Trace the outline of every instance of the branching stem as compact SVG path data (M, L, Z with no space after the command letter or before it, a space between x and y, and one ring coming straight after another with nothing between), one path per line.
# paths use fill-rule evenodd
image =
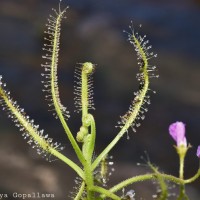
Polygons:
M138 101L136 102L135 103L134 108L132 112L124 125L121 130L108 146L104 149L102 153L97 157L92 166L93 171L97 166L98 166L101 161L110 151L118 142L121 138L127 131L128 129L136 119L136 118L139 114L141 108L144 103L145 98L148 91L149 86L148 67L148 60L146 55L143 49L140 45L140 43L137 38L133 35L133 39L134 41L141 58L144 63L143 70L142 68L143 72L144 85L142 89L143 90L140 90L139 94L137 97Z
M58 116L65 131L77 155L77 156L82 164L86 163L85 162L85 160L79 147L70 130L66 122L61 110L59 101L57 95L58 95L56 92L57 87L56 83L57 75L57 68L58 50L59 38L58 34L60 34L59 30L60 22L60 17L62 17L62 15L59 15L56 21L56 24L54 34L55 34L53 42L53 48L51 62L51 91L52 95L53 103L55 107L55 110Z
M81 200L85 187L85 182L83 181L77 194L74 199L75 200Z

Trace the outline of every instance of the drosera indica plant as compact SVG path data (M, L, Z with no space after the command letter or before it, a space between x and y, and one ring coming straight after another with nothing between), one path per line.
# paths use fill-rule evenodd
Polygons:
M63 147L60 143L56 142L45 133L43 129L39 129L39 125L35 125L34 122L17 103L11 96L6 88L6 84L2 80L2 75L0 78L0 101L2 109L5 111L22 133L22 135L32 147L36 149L37 153L46 158L46 160L51 161L51 157L53 156L62 161L77 173L78 179L76 189L72 199L77 200L102 200L106 199L123 200L135 200L138 192L134 190L134 184L140 182L149 180L156 181L159 186L159 191L153 198L162 200L169 199L171 194L168 189L168 182L179 185L179 193L174 197L178 200L189 199L185 190L185 185L195 181L200 175L200 169L198 169L196 174L189 179L185 179L184 174L184 160L187 152L190 147L185 136L185 125L181 122L177 122L170 125L169 132L172 137L176 142L175 148L180 159L179 173L178 177L163 173L148 160L147 163L152 172L141 175L137 175L129 178L111 187L107 186L108 177L110 173L108 168L114 163L109 160L109 153L117 144L120 139L127 133L131 127L134 132L140 124L140 121L144 119L145 113L147 110L147 105L150 104L150 97L148 93L152 91L149 87L150 79L156 77L156 67L149 63L150 59L157 56L152 52L146 36L142 36L135 32L132 25L130 26L131 32L127 34L129 42L133 45L137 55L139 70L137 77L139 84L139 90L135 92L133 100L127 112L123 115L118 123L119 131L114 138L98 156L94 156L96 137L96 132L95 119L89 110L94 109L93 96L92 76L95 69L95 65L89 62L85 62L77 67L75 72L77 80L75 90L75 103L78 111L82 116L82 124L77 134L72 134L68 124L69 112L66 107L62 104L59 95L58 77L57 73L60 41L61 23L65 16L67 8L62 10L59 3L59 10L54 10L54 15L49 16L44 47L45 55L42 57L46 60L42 66L44 68L43 81L45 96L49 102L48 104L51 108L56 119L60 120L67 137L73 148L80 163L76 163L72 160L62 153ZM197 150L197 157L200 158L200 145ZM127 186L132 187L131 191L126 189Z

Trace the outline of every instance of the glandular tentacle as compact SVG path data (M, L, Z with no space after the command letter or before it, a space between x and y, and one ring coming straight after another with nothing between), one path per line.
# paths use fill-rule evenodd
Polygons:
M149 40L146 39L146 35L142 36L137 33L139 32L135 32L132 23L130 27L131 31L130 34L128 31L128 41L133 45L137 55L137 58L139 67L139 71L136 76L136 78L139 82L139 90L136 92L134 92L134 97L132 102L127 112L122 116L120 116L121 120L118 123L117 127L120 127L124 131L128 132L130 126L135 133L138 126L139 128L140 124L139 120L144 120L145 116L145 111L146 113L148 109L145 107L150 104L150 97L147 93L149 92L147 91L152 91L149 87L149 79L152 78L158 77L158 75L154 72L156 71L156 67L149 64L149 59L157 57L157 54L154 54L151 50L152 46L150 45L149 44ZM155 91L152 92L155 93Z
M50 15L48 21L49 22L45 25L47 26L47 31L45 31L45 33L46 37L44 39L46 43L44 45L43 49L46 53L42 56L46 61L45 63L41 65L44 69L44 73L40 74L46 79L41 82L45 85L43 91L46 93L45 98L49 103L48 104L50 108L50 112L51 110L56 119L57 118L59 117L55 108L56 105L62 113L66 120L70 117L69 112L65 106L61 103L59 91L58 80L58 75L57 71L58 65L58 59L60 47L60 41L61 23L63 18L65 18L65 15L67 7L62 11L61 12L60 5L59 3L59 10L57 11L53 9L55 16Z
M9 92L5 89L6 85L6 84L2 82L2 78L0 75L0 102L2 109L3 110L7 113L8 117L12 119L12 120L22 133L23 137L32 148L36 149L37 153L49 161L52 161L51 157L52 155L52 149L56 150L57 151L62 151L64 148L61 144L57 142L53 142L53 141L52 137L51 139L48 134L44 134L44 130L42 129L40 130L38 125L35 124L33 119L29 119L31 118L24 112L24 109L20 108L20 107L17 102L13 100L10 96L10 92Z
M75 74L74 76L75 80L74 93L75 97L74 98L76 110L74 111L78 113L82 111L83 107L88 107L85 109L89 110L93 110L95 109L94 104L94 99L93 94L94 96L93 87L93 81L94 65L90 63L87 63L92 66L92 71L88 73L87 71L83 69L85 64L85 63L77 66L75 70ZM84 88L84 91L82 91L82 88ZM82 93L84 92L85 94ZM83 85L84 83L84 87Z

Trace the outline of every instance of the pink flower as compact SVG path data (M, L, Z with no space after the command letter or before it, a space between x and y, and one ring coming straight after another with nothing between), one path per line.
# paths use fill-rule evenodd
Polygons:
M169 132L172 137L176 142L177 143L177 147L182 146L187 147L187 141L185 135L185 124L182 122L174 122L176 123L172 123L169 127Z
M200 157L200 144L197 149L197 153L196 154L199 159Z

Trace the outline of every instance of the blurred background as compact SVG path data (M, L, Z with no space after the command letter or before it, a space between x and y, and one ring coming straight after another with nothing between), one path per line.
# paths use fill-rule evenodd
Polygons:
M91 112L95 115L97 130L97 139L96 154L98 155L117 133L119 129L115 128L120 118L128 109L133 97L133 92L138 90L138 83L135 77L138 70L134 48L127 41L127 34L123 30L129 31L128 27L132 20L135 28L141 35L146 34L153 47L153 51L158 54L158 58L152 59L151 63L157 66L160 79L152 79L151 89L156 90L157 94L151 94L151 105L145 119L135 133L129 131L130 140L125 136L112 151L115 171L110 178L109 186L134 175L143 174L151 170L147 167L138 167L137 163L145 163L141 156L146 157L144 152L146 151L150 160L164 172L178 176L178 157L173 146L175 144L168 134L168 126L174 121L182 121L186 124L187 138L189 143L193 146L188 153L186 160L185 177L190 177L194 175L198 168L199 161L196 157L196 149L200 142L200 55L200 0L108 0L104 1L100 0L63 0L62 7L70 6L67 12L67 19L63 21L61 35L61 46L59 65L59 83L62 102L68 107L71 117L68 121L70 127L75 136L81 124L81 115L74 113L73 94L74 70L78 63L89 61L98 65L94 77L95 104L96 110ZM61 142L65 147L64 153L76 161L73 151L59 123L48 110L47 103L44 99L41 73L43 72L41 67L43 51L45 24L52 8L58 8L58 0L0 0L0 73L7 84L7 89L11 92L11 96L18 102L43 130L57 141ZM0 116L0 192L9 194L8 200L12 200L12 192L25 193L39 192L44 193L54 193L56 200L70 199L73 195L74 179L76 175L71 169L60 161L48 163L42 158L28 145L14 125L2 110ZM156 192L156 185L150 186L148 183L144 185L138 184L129 187L136 191L136 199L143 199L150 200ZM192 200L198 200L200 196L199 180L187 187L188 194ZM143 28L138 29L141 23Z

